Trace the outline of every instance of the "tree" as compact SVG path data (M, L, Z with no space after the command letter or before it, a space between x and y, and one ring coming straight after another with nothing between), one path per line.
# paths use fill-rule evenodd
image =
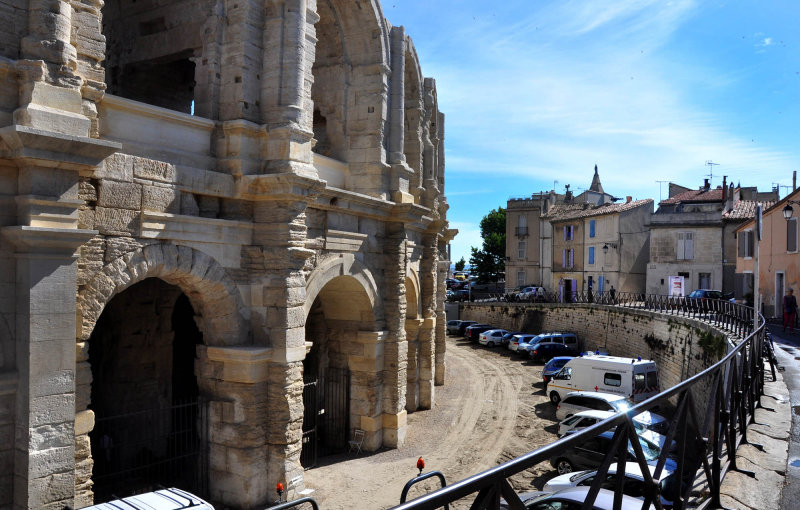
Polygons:
M506 237L506 212L504 208L500 207L494 209L483 218L480 223L481 236L484 244L480 250L474 247L471 248L471 254L470 263L472 272L476 274L480 282L497 281L499 274L505 270Z
M463 256L462 256L460 260L456 262L454 267L455 271L463 271L465 267L466 263L466 262Z

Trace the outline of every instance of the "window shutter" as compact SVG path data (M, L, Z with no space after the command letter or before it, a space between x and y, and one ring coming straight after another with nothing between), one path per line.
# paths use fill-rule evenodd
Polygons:
M748 231L746 238L747 247L746 252L746 257L754 257L754 245L755 233L752 231Z
M797 251L797 218L790 218L787 222L787 252L793 252Z
M593 247L589 247L588 256L588 263L593 266L594 262L595 248Z
M595 220L590 220L589 225L589 237L591 238L595 237Z
M562 268L565 268L566 266L566 249L562 250Z
M677 247L676 254L677 252L676 258L680 260L685 258L684 239L684 233L680 232L677 235Z
M565 240L569 239L567 237L567 231L568 227L566 226L564 226L563 229L563 240L567 241Z
M569 252L569 267L572 268L574 267L574 249L570 249Z
M743 231L739 233L737 241L738 241L738 257L742 258L747 256L745 250L746 242L746 232Z
M685 259L689 260L693 259L693 234L689 232L685 233Z

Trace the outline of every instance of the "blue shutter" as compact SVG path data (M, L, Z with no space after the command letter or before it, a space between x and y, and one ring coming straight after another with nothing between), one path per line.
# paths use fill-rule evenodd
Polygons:
M595 220L590 220L589 225L589 237L591 238L595 237Z
M595 252L595 247L589 247L588 258L588 264L594 264Z

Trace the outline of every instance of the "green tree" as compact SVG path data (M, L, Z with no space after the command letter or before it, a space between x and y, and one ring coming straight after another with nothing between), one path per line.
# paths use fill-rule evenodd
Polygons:
M460 260L456 262L454 267L455 271L463 271L465 267L466 263L466 261L463 256L462 256Z
M506 212L504 208L498 207L487 214L480 222L480 227L483 244L480 250L474 247L471 248L471 256L470 260L471 272L475 274L480 282L497 281L499 273L504 272L505 268L506 238Z

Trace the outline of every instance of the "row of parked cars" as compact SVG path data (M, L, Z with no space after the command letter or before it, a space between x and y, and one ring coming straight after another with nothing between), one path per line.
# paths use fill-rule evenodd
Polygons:
M472 321L448 321L447 333L464 337L488 347L503 346L517 353L546 363L542 370L545 393L556 407L557 437L564 437L626 411L659 391L657 367L655 361L612 356L598 351L583 353L577 335L563 332L534 334L508 331ZM563 508L580 508L606 454L611 448L614 433L612 429L555 455L549 461L558 474L539 491L521 495L526 508L540 509ZM666 464L654 482L659 486L659 496L662 507L670 509L680 487L675 478L676 461L671 457L676 448L675 441L665 444L669 423L665 417L653 412L642 412L632 418L639 445L646 459L651 478L655 475L656 463L663 450L667 452ZM635 459L633 444L628 440L622 508L642 508L642 500L646 492L645 476ZM612 508L614 489L619 475L614 462L601 484L602 488L593 508Z

